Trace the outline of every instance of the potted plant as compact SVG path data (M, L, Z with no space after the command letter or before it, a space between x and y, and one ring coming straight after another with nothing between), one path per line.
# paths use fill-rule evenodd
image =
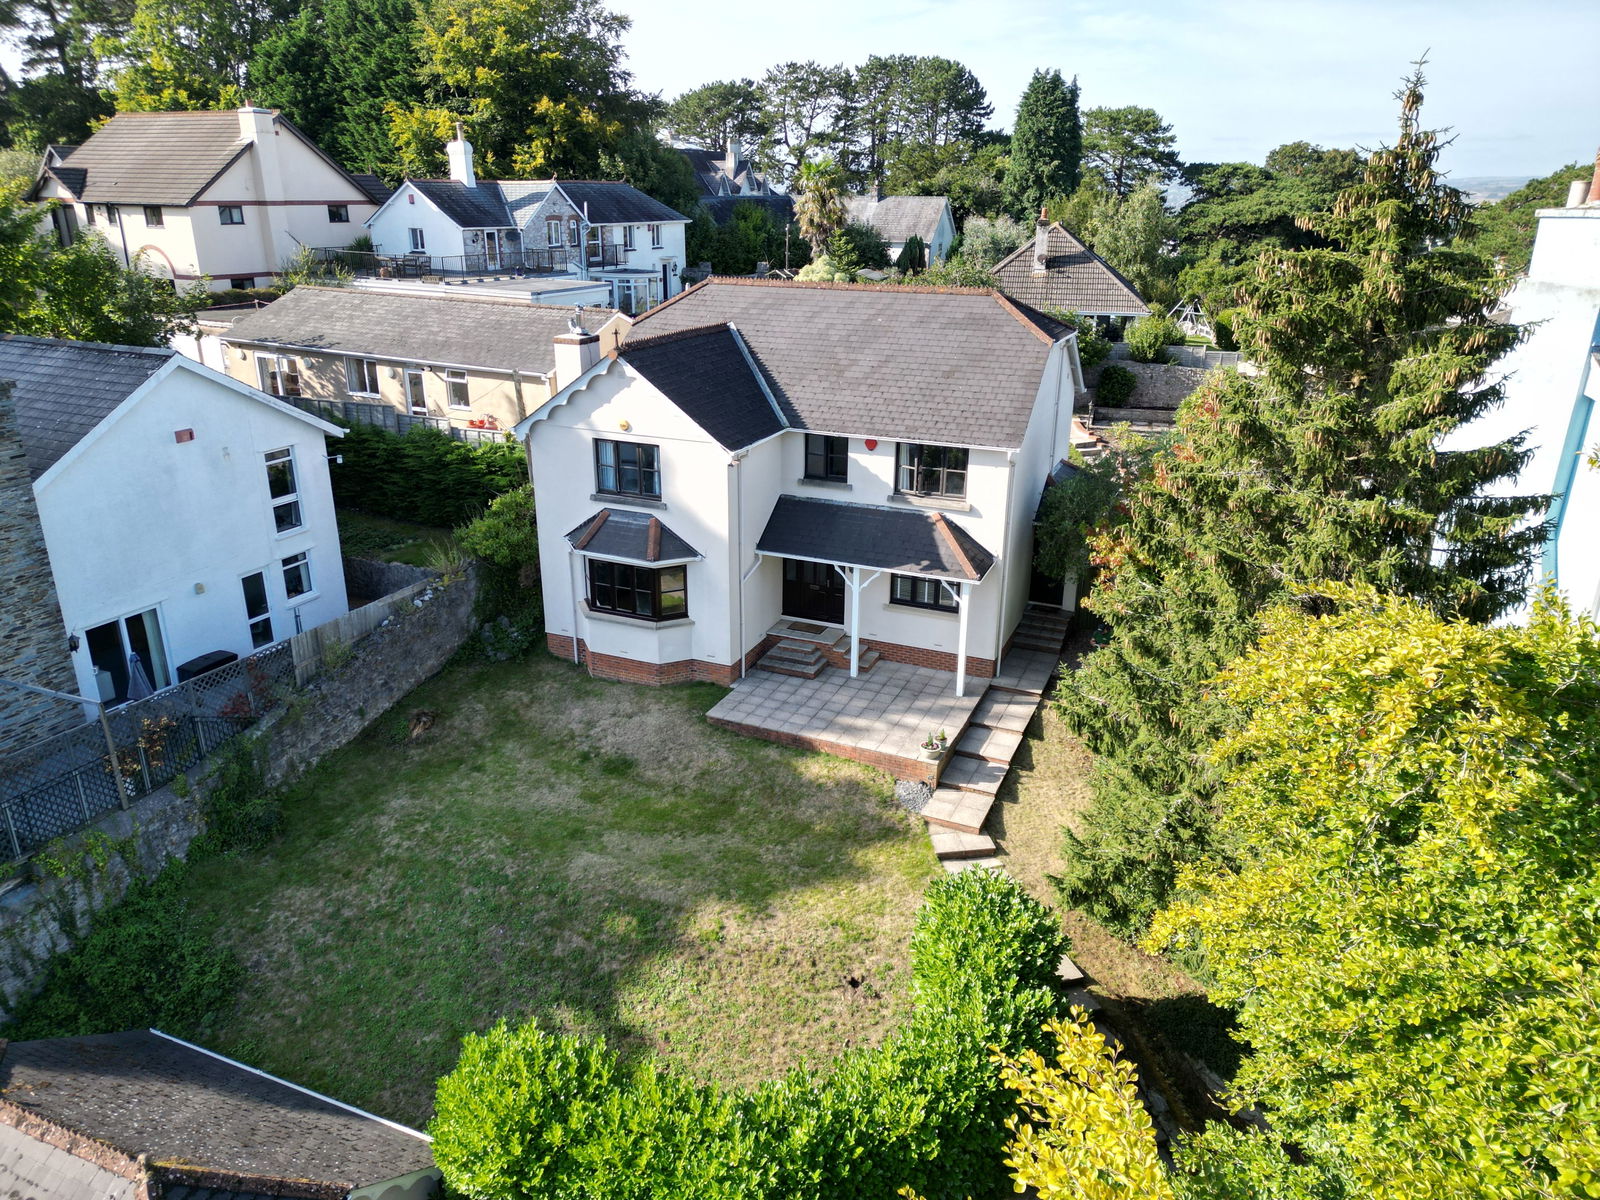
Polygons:
M923 761L936 762L941 758L944 752L945 744L938 733L930 733L919 745L920 755Z

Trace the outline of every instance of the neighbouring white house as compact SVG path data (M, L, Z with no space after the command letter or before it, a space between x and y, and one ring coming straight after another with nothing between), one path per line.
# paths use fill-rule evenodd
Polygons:
M214 290L266 286L303 247L346 246L358 235L389 191L374 177L349 174L279 112L247 105L237 111L116 114L79 147L57 147L46 155L27 199L53 203L52 218L62 242L71 242L89 228L104 237L125 264L141 263L148 272L182 285L206 278Z
M1600 471L1586 461L1600 439L1600 424L1592 419L1600 395L1600 162L1598 158L1593 177L1573 180L1566 208L1541 209L1530 268L1506 299L1505 321L1532 327L1528 337L1498 365L1505 378L1505 403L1457 432L1449 445L1461 447L1486 445L1527 431L1532 455L1516 479L1503 489L1509 494L1545 494L1554 497L1547 515L1550 532L1532 579L1535 586L1553 582L1577 611L1600 616Z
M626 183L570 180L510 181L478 180L473 163L473 146L459 133L447 146L450 178L439 180L406 179L367 222L376 255L410 259L418 273L473 274L544 272L606 282L610 290L608 306L634 315L680 292L688 218Z
M911 236L920 237L926 250L926 265L943 261L947 256L957 232L949 200L941 196L885 196L880 191L869 195L844 197L848 221L866 225L876 230L888 244L891 263L895 263Z
M760 663L792 624L847 635L850 672L868 671L880 659L955 672L958 694L972 677L992 677L1029 601L1069 607L1073 587L1034 577L1032 525L1046 482L1071 446L1073 399L1083 383L1074 330L992 292L712 278L641 318L615 355L602 356L597 336L580 328L564 336L592 365L516 429L527 446L535 490L548 647L583 663L597 676L654 683L701 679L727 684Z
M180 681L191 663L217 651L242 656L347 612L341 552L329 478L327 440L342 430L171 351L8 335L0 339L0 379L14 381L15 416L81 695L117 704Z

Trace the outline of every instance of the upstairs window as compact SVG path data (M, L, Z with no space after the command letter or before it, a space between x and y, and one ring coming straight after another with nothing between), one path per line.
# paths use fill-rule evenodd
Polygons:
M589 559L589 603L593 609L659 622L687 617L686 586L686 568L682 566L653 568Z
M445 373L449 408L457 409L470 409L471 405L467 373L463 370L449 369Z
M245 224L243 207L238 205L223 205L218 208L220 224L225 226Z
M163 209L158 206L143 206L143 213L146 226L152 228L164 227Z
M423 229L416 227L408 229L410 252L421 252L426 250L425 237Z
M661 494L658 447L654 445L602 440L595 442L597 491L606 494L660 500Z
M900 442L897 451L897 490L903 494L961 499L965 497L968 460L968 449Z
M297 477L292 448L285 448L265 453L265 464L270 496L272 501L275 530L280 534L301 528L303 521L298 495Z
M282 559L281 564L286 596L290 601L309 594L313 591L307 551Z
M623 248L630 251L635 248L635 227L631 225L624 225L622 232L623 234L622 241Z
M660 224L650 224L646 227L649 235L652 248L661 248L663 244L662 237L662 232L663 226Z
M348 204L332 204L327 206L328 219L330 223L349 223L350 219Z
M894 574L891 578L891 603L948 612L959 612L958 607L945 586L938 580L906 575Z
M347 388L353 394L379 395L380 391L379 364L374 359L346 358Z
M568 219L568 234L567 245L578 248L582 243L580 219L574 216Z
M97 224L96 213L96 206L92 204L88 204L84 206L88 225L93 226Z
M272 395L283 397L298 397L302 395L298 360L292 357L282 356L260 355L257 359L259 383L260 389Z
M848 449L849 443L847 438L816 435L805 435L805 478L809 480L846 482L848 478Z

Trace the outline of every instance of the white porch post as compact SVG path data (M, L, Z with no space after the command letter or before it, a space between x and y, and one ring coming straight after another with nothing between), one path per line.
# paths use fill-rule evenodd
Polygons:
M963 581L953 586L948 582L941 580L940 585L955 602L958 610L958 641L955 695L964 698L965 692L969 615L970 583Z
M859 624L861 592L880 575L882 571L875 571L864 579L861 576L862 568L858 566L844 567L837 564L830 564L841 575L850 591L851 595L850 628L851 645L850 656L850 677L855 678L859 676L860 642Z

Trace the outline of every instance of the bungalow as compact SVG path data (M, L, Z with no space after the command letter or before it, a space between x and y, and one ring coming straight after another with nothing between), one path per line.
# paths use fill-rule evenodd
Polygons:
M926 265L944 261L956 236L956 228L948 199L941 196L885 196L876 191L873 195L845 197L847 220L874 228L888 244L891 262L897 260L907 241L913 236L920 238L926 250Z
M566 329L574 308L534 305L515 299L441 293L430 296L301 285L270 305L241 317L220 335L226 372L233 378L276 395L340 404L348 402L383 405L398 413L460 427L509 430L580 373L575 360L565 361L554 339ZM615 348L631 322L613 309L583 309L581 318L597 332L605 349Z
M993 267L999 289L1009 297L1041 310L1073 311L1112 324L1151 314L1151 308L1124 277L1057 222L1049 222L1042 216L1036 223L1035 237Z
M441 273L546 271L609 282L612 306L630 314L650 308L681 290L678 279L685 260L686 217L626 183L598 181L479 181L474 173L472 145L459 133L447 146L450 176L442 180L406 180L367 222L377 255L416 256Z
M0 379L14 380L16 426L27 466L79 695L117 704L179 681L192 661L218 651L240 656L347 611L340 547L329 480L326 439L342 430L168 350L6 335L0 339Z
M104 237L122 260L181 285L204 279L215 289L254 287L268 282L305 246L347 245L389 191L375 177L350 175L280 113L248 105L234 112L118 113L79 147L55 147L46 152L28 200L53 203L52 217L61 241L68 244L89 227Z
M698 678L728 684L781 648L787 628L836 629L848 644L839 663L856 675L883 659L954 672L959 695L969 676L992 677L1031 598L1065 604L1061 581L1038 588L1032 573L1032 522L1047 479L1070 447L1074 396L1082 386L1075 331L989 290L805 284L715 277L642 317L614 355L603 357L597 335L578 327L562 339L581 351L589 368L515 430L527 447L535 487L548 647L602 677L656 683Z

